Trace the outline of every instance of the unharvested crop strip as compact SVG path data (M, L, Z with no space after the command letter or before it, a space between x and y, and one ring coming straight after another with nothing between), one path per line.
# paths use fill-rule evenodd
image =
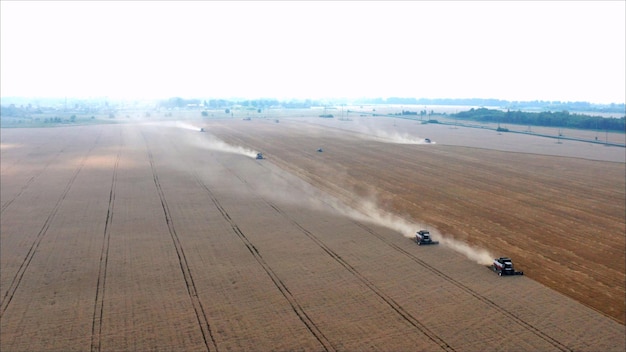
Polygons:
M121 149L117 154L112 177L108 206L106 217L103 240L99 263L99 267L96 294L94 302L94 310L92 322L91 343L91 351L101 351L101 336L103 319L104 303L104 297L106 285L107 270L110 239L110 230L113 218L113 214L118 170L121 152Z
M201 301L198 296L197 289L181 243L175 229L166 199L159 180L154 163L153 156L144 135L149 161L152 170L153 178L161 203L164 213L166 223L178 257L178 262L186 284L187 289L203 338L206 347L208 351L219 351L218 347L213 335L209 324Z
M70 190L74 182L84 166L87 158L96 145L97 145L101 135L101 132L95 140L94 144L84 156L82 159L80 164L74 172L61 195L53 207L51 211L37 235L11 282L8 289L4 295L0 307L0 318L3 317L19 286L42 240L45 236L60 207Z

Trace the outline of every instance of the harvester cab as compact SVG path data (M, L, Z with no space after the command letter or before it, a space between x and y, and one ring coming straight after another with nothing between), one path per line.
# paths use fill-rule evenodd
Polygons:
M420 245L432 245L437 244L440 242L432 240L432 238L429 232L425 230L421 230L416 233L416 237L415 239L417 244Z
M497 273L501 276L506 275L523 275L523 271L515 271L513 264L511 259L507 257L502 257L494 259L492 266L493 271Z

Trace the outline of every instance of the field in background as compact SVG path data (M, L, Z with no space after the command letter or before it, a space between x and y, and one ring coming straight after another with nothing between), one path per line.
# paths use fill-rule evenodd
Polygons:
M2 129L0 274L0 350L300 350L588 350L624 350L624 175L623 148L554 141L530 136L511 137L485 131L390 119L321 119L312 111L296 116L271 111L266 114L210 117L180 116L186 123L155 123L138 116L129 124L31 129ZM525 277L500 278L486 267L484 256L510 255ZM431 247L418 247L409 237L424 226L446 243ZM256 152L263 152L267 160L252 159Z

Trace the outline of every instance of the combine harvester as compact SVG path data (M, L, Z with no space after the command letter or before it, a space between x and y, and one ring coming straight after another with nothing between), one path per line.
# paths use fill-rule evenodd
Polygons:
M512 275L523 275L523 271L515 271L513 264L511 259L507 257L502 257L494 259L492 266L493 271L498 273L499 276L507 275L505 276Z
M439 244L439 242L437 241L432 240L429 231L423 230L421 230L416 233L416 237L415 239L417 244L420 245L432 245Z
M257 153L256 158L256 159L260 160L265 158L263 156L262 153Z

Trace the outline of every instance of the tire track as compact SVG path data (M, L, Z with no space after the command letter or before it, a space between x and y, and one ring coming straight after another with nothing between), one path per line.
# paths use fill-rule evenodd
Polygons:
M105 292L110 243L110 229L113 219L113 213L115 201L115 197L118 171L122 147L121 147L117 154L112 177L107 211L103 238L103 242L100 256L98 276L94 306L91 337L91 351L101 351L101 337L103 320L104 300L104 296Z
M411 325L425 335L432 341L441 347L445 351L455 351L455 349L406 310L398 303L394 299L387 295L373 283L364 276L355 268L343 259L340 255L335 252L316 236L290 217L269 201L263 200L277 212L298 228L308 237L330 256L360 281L380 298L393 310Z
M245 235L223 207L209 188L200 178L194 168L191 173L200 187L205 190L216 207L222 216L230 225L234 232L240 239L255 259L261 266L270 278L279 291L288 302L295 313L309 331L321 345L325 351L336 351L336 349L321 331L298 302L281 279L264 259L251 241ZM219 164L223 166L243 183L247 182L221 163ZM177 143L173 142L173 146L178 150L180 150Z
M416 329L422 333L445 351L454 351L456 350L421 322L392 298L386 294L351 265L316 236L284 212L273 203L261 196L257 194L257 196L278 213L286 219L293 225L299 229L333 259L337 262L361 282L384 302L396 313ZM250 188L248 182L239 177L233 170L222 164L223 167L228 170Z
M23 278L42 240L45 236L57 213L76 179L83 168L88 157L98 143L102 133L101 131L96 138L92 146L82 159L80 165L74 172L63 191L61 195L53 207L50 213L46 219L42 227L36 236L24 259L22 261L8 289L4 295L0 307L0 318L3 317L20 285Z
M462 283L447 275L433 266L420 259L410 252L390 241L369 227L355 220L351 221L396 251L400 253L432 273L464 291L483 303L494 309L524 328L561 351L572 351L571 349L556 339L548 335L510 311L488 298L475 291ZM294 225L302 230L309 237L326 251L326 245L294 220L282 213L280 209L261 196L257 195L279 213L289 219ZM344 262L341 257L328 248L329 252L327 251L329 255L339 261ZM297 185L294 185L288 180L281 175L276 174L288 183L297 188ZM334 207L322 199L319 199L333 209ZM266 165L261 166L269 170ZM347 262L346 266L351 266ZM231 173L235 172L229 169Z
M160 199L166 223L177 254L179 264L196 317L201 331L205 346L208 351L217 351L219 350L209 324L201 301L198 296L197 289L181 243L175 229L169 208L155 168L153 156L145 136L142 132L142 135L146 144L147 152L155 186Z
M562 351L573 351L565 345L524 320L520 317L506 309L490 299L484 296L467 286L444 273L433 266L427 263L408 251L392 242L385 239L384 237L365 225L353 220L353 223L362 228L367 232L376 237L395 250L406 256L417 264L421 266L432 273L462 290L488 306L495 309L508 318L540 338Z
M262 256L254 245L242 231L217 199L213 193L200 179L194 170L193 172L196 182L206 191L224 219L228 222L235 233L244 244L249 251L265 271L276 287L288 302L294 312L310 332L317 340L321 345L325 351L336 351L336 349L315 323L308 315L304 309L299 303L284 283Z
M0 211L0 215L27 189L29 185L45 171L52 162L52 160L50 160L47 164L34 175L30 177L27 181L20 189L18 193L13 196L14 197L2 205ZM55 159L62 153L63 153L64 149L62 149L56 154Z
M561 351L570 351L572 350L556 339L548 335L510 311L458 281L449 276L430 265L403 248L395 244L365 225L353 220L351 221L389 246L393 249L408 257L417 264L474 297L478 300L494 309L538 337ZM377 294L375 284L373 288L369 286L370 282L352 267L314 235L304 228L294 220L283 214L281 210L273 204L258 194L256 195L299 228L334 259L361 280ZM232 170L223 164L221 165L251 189L246 181L245 181ZM297 188L299 187L293 184L282 175L278 174L283 180ZM392 307L398 303L387 301L384 297L380 297ZM432 340L443 346L447 345L444 340L442 344L436 340ZM247 145L237 138L232 137L243 145ZM266 165L260 164L260 166L270 170ZM322 200L322 201L332 208L332 205ZM417 328L419 322L413 322ZM404 315L400 314L403 318L408 319Z

